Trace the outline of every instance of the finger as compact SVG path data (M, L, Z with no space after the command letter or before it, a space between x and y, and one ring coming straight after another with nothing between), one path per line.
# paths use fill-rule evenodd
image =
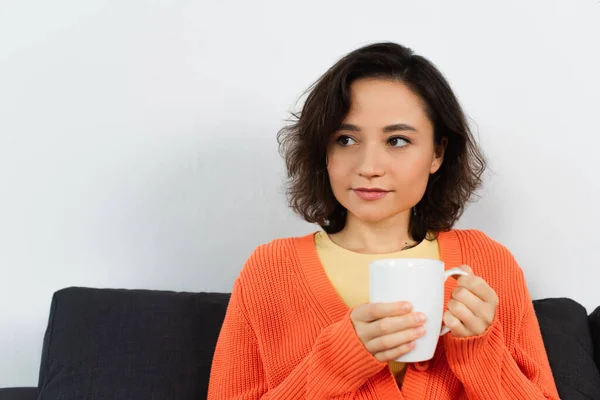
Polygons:
M452 313L454 317L458 318L462 324L466 329L469 332L470 336L478 335L484 332L487 326L483 320L475 316L471 310L464 304L452 298L448 303L448 310Z
M471 267L465 264L464 264L459 267L460 268L464 271L471 275L475 274L474 273Z
M373 354L395 349L404 344L409 343L425 335L425 327L420 326L415 328L407 329L383 336L376 337L366 343L365 346L370 353Z
M476 316L483 319L487 318L489 305L482 300L465 287L459 286L453 290L452 294L452 298L462 303Z
M446 310L443 317L444 324L449 328L453 336L457 337L462 338L470 336L470 335L466 328L459 319L452 314L449 310Z
M479 277L472 275L467 276L461 276L458 280L458 286L462 286L468 289L475 295L481 299L482 301L494 304L497 304L498 302L497 296L494 290L488 285L486 281Z
M472 269L467 265L466 264L458 267L460 269L464 271L470 275L472 275L474 274ZM453 278L457 280L464 276L465 275L452 275Z
M353 310L352 315L353 319L363 322L372 322L386 317L403 315L411 311L412 305L406 302L397 302L395 303L369 303L358 306Z
M410 313L400 316L388 317L377 320L370 323L364 329L366 339L372 339L408 329L415 328L424 324L426 318L423 313Z
M374 354L374 356L378 361L383 362L387 362L392 361L405 354L412 350L415 346L415 341L402 345L394 349L387 350L379 353Z

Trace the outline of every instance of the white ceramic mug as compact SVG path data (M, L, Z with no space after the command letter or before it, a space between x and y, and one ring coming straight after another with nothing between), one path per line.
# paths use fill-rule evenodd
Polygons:
M413 305L413 312L419 312L424 313L427 319L424 325L426 332L424 336L416 340L416 345L412 350L395 360L399 362L420 362L429 360L433 357L439 337L449 332L448 328L444 326L440 331L444 309L444 282L452 275L469 275L460 268L453 268L445 271L443 261L428 259L401 259L382 259L373 261L369 265L370 284L370 303L407 301Z

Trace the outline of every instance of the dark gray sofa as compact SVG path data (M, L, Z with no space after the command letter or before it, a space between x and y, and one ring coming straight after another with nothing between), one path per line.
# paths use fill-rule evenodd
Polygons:
M0 389L0 400L131 399L167 399L196 400L206 398L210 368L215 345L229 299L229 293L190 293L142 290L74 288L57 291L52 298L49 321L43 344L38 387ZM571 400L600 399L600 309L588 316L584 307L565 297L533 301L555 379L562 399Z

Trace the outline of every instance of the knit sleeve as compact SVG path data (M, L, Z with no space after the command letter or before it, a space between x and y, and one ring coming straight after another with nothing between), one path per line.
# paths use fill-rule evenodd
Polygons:
M265 376L259 346L259 342L248 320L243 301L243 288L238 279L235 284L230 302L216 347L211 371L208 396L208 400L235 399L319 399L344 397L359 389L367 379L374 375L387 365L376 360L366 349L357 337L348 313L343 319L326 327L317 338L311 350L283 381L274 387L270 387Z
M483 399L516 400L559 399L533 306L522 272L511 255L505 250L504 258L511 264L498 266L508 270L508 289L501 291L497 290L500 302L504 302L503 307L504 313L500 307L491 326L481 335L468 338L457 338L448 333L446 340L446 356L451 370L463 384L466 394L470 400Z

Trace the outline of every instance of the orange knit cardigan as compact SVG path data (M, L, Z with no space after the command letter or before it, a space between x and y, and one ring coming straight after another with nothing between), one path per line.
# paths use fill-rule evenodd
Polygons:
M257 248L250 257L234 285L230 302L215 351L211 372L208 399L403 399L408 400L437 399L508 399L512 400L559 399L532 304L521 270L508 250L479 231L453 230L439 234L440 255L447 268L467 264L497 292L500 302L494 322L482 335L469 338L456 338L449 334L441 338L433 359L426 363L409 365L400 391L387 364L377 361L365 348L356 335L350 317L350 311L337 294L328 279L320 262L314 245L313 234L297 238L279 239ZM445 285L445 303L449 300L457 280L449 279Z

